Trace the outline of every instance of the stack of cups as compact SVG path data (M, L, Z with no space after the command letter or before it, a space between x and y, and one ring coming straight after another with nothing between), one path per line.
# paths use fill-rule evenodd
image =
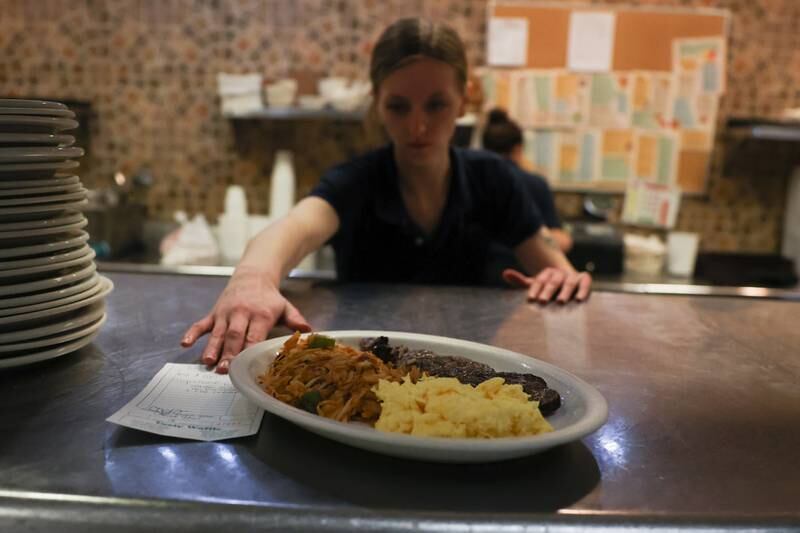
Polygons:
M236 264L244 252L249 236L248 211L246 196L243 187L236 185L231 185L226 189L225 204L225 211L218 219L219 243L223 263L229 265Z

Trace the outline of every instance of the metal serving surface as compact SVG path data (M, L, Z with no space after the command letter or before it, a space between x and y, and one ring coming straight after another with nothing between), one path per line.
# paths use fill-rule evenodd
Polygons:
M635 294L716 296L794 300L800 301L800 287L786 289L740 286L717 286L695 283L689 280L664 276L623 276L611 277L607 276L594 279L593 291L621 292ZM235 271L233 266L197 266L193 265L167 266L151 264L116 262L98 262L98 269L103 272L146 273L213 276L229 277ZM305 270L295 269L290 272L288 279L324 281L335 280L335 272L327 270Z
M602 529L623 525L647 529L690 527L712 530L761 526L781 530L800 527L800 462L796 461L800 443L800 330L795 324L800 304L786 301L684 296L645 296L596 291L587 303L544 307L525 303L520 291L485 288L312 284L287 285L286 294L317 329L387 329L452 336L514 350L556 364L595 385L609 401L609 423L589 437L530 458L494 464L461 466L419 463L380 456L328 441L267 414L256 436L214 443L192 442L148 434L107 423L105 419L133 397L166 362L196 362L201 349L181 350L177 343L186 327L209 309L227 280L219 277L110 273L116 289L107 298L108 320L95 343L73 354L40 364L0 372L0 529L96 531L165 528L198 531L229 529L354 531L572 530L592 526Z

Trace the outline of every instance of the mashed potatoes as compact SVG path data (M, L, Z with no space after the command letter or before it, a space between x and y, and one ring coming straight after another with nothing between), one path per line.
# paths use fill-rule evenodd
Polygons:
M419 436L470 438L489 438L532 435L553 431L552 427L542 416L535 401L531 401L520 385L505 385L503 378L492 378L475 387L463 384L454 378L423 377L416 384L406 377L403 383L391 382L381 379L373 389L382 404L380 416L374 427L380 431L403 433Z

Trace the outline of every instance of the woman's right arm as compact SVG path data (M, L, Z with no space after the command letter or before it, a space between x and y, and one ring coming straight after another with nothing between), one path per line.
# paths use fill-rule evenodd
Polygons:
M312 196L302 200L285 216L270 225L250 241L230 280L211 311L187 330L181 343L185 347L191 346L204 334L211 333L201 359L204 364L217 366L217 372L226 374L231 359L247 346L264 340L272 327L281 322L291 329L306 331L311 329L305 319L293 305L279 293L280 281L307 255L320 247L335 234L339 226L339 218L332 206L324 200Z

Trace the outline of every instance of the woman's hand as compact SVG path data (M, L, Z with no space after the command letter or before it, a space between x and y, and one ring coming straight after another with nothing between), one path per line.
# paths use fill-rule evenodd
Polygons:
M209 338L201 359L204 364L211 366L216 364L216 371L223 374L227 373L230 362L239 352L251 345L265 339L270 329L278 323L284 324L291 329L306 332L311 330L310 325L295 307L281 295L277 287L266 280L263 274L259 271L240 268L235 272L210 313L189 328L181 341L183 347L192 346L200 336L210 332Z
M507 269L503 271L502 276L505 281L511 285L521 287L527 287L528 301L536 301L540 303L549 303L553 298L560 303L565 303L573 298L577 301L584 301L589 295L592 279L589 273L585 272L566 271L552 267L548 267L539 272L535 277L529 277L514 269Z

